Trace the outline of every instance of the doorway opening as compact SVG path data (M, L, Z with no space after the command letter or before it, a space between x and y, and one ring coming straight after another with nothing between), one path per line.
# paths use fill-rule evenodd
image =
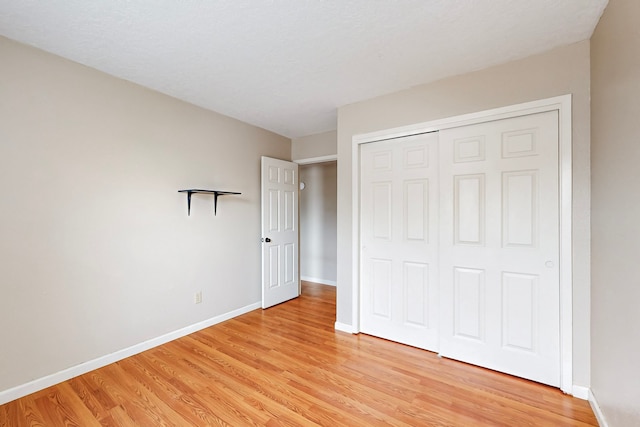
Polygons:
M300 164L299 170L300 184L300 203L299 207L300 229L300 276L301 280L325 285L336 286L337 268L337 163L336 160L316 163Z

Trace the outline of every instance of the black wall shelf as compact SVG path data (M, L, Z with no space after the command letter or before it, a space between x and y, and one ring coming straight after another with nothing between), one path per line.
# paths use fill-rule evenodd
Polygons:
M178 190L178 192L187 194L188 215L190 216L191 198L192 194L214 194L214 215L217 215L217 202L219 196L228 195L238 195L242 194L238 192L220 191L216 190L194 189L187 189L183 190Z

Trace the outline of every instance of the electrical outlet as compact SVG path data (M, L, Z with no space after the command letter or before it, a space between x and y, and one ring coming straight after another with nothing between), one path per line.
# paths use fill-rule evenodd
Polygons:
M199 291L195 293L195 300L194 298L195 304L198 304L202 303L202 291Z

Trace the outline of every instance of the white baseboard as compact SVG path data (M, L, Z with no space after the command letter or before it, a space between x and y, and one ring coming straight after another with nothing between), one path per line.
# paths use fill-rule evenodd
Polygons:
M608 427L608 424L596 399L595 396L591 390L589 390L588 397L589 402L598 422L600 427Z
M338 322L335 322L334 328L339 331L355 334L358 331L355 331L352 325L350 325Z
M261 303L258 302L180 329L115 352L80 364L55 373L6 390L0 391L0 405L4 404L43 389L68 380L72 378L105 366L187 335L246 313L261 307Z
M590 390L588 387L580 386L574 384L572 387L572 391L571 395L574 397L584 400L588 400L589 398L589 394Z
M301 280L316 283L332 286L336 286L336 281L327 280L325 279L317 278L306 276L301 276L300 278Z

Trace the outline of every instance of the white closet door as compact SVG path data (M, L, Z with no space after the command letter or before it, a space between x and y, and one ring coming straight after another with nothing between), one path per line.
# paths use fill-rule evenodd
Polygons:
M558 112L549 112L440 131L440 169L440 353L445 356L554 386L560 386L559 311L559 213L558 164Z
M361 331L373 335L429 350L436 351L438 342L438 310L437 267L438 233L437 228L438 204L438 175L437 134L425 134L410 137L366 144L361 147L361 313Z

